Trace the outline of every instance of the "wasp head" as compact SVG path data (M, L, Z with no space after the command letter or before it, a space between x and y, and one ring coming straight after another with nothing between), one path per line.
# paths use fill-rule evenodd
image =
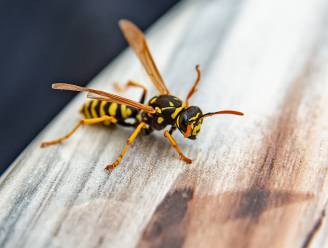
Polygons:
M195 140L197 136L200 131L203 119L201 118L202 116L202 112L199 107L195 106L189 106L189 107L183 110L179 115L176 120L176 125L185 138L187 138Z

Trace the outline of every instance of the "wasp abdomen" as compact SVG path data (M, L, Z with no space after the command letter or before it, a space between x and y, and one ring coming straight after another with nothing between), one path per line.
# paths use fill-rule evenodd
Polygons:
M89 119L92 118L96 118L101 117L105 115L110 116L112 116L116 118L119 124L125 123L125 120L131 118L136 118L136 117L139 112L137 109L124 105L116 103L113 103L105 101L95 100L91 100L82 105L80 112L82 113L84 117ZM108 125L112 123L110 123L106 122L103 124Z

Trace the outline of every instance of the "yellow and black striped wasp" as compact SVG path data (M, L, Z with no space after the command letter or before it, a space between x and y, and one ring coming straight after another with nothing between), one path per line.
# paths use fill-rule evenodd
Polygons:
M196 106L190 106L189 101L193 94L197 91L197 87L200 81L200 72L199 65L196 66L197 77L184 102L177 97L171 95L164 82L160 73L155 64L142 31L130 21L126 20L120 20L119 25L127 41L138 57L155 87L158 89L160 94L151 98L148 102L148 104L144 104L147 92L146 87L139 83L134 81L128 81L124 88L115 87L118 89L123 90L129 87L138 87L143 89L143 93L139 102L134 101L123 97L102 91L65 83L56 83L51 86L55 89L88 92L87 97L93 100L87 102L81 107L81 112L85 118L81 119L75 127L63 137L50 141L41 143L41 147L45 147L51 145L60 143L67 139L82 125L92 125L97 124L130 126L136 128L128 139L126 144L115 162L106 166L106 170L110 171L117 167L122 159L128 147L140 133L145 135L149 134L154 130L162 130L169 126L171 128L164 131L164 135L179 155L183 161L189 164L191 160L183 154L172 135L177 128L182 134L186 138L195 140L200 131L204 118L215 115L222 114L244 115L240 112L231 110L225 110L203 114L200 108Z

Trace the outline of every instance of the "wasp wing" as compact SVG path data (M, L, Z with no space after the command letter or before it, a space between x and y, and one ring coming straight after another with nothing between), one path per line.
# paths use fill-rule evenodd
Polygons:
M155 86L160 92L160 93L165 95L169 94L169 90L168 90L152 57L151 53L149 49L144 35L140 29L136 25L131 22L127 20L120 20L119 25L121 30L129 44L135 52L145 69L151 80Z
M119 104L123 104L132 107L142 110L149 113L155 113L155 110L151 107L147 105L116 95L112 94L102 91L88 88L79 86L73 84L61 83L56 83L52 85L53 90L54 89L64 90L75 91L84 92L88 92L88 97L93 99L102 100L110 102L114 102Z
M93 93L88 93L87 96L88 98L100 100L110 102L114 102L116 103L125 105L139 109L152 114L156 112L153 108L149 106L120 96L108 93L107 92L108 96L104 96Z

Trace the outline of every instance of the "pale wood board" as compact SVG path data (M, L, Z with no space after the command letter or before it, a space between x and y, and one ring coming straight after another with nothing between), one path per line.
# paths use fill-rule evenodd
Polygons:
M0 247L268 247L327 247L328 226L326 218L327 205L328 125L328 2L324 0L205 0L181 2L156 23L147 34L151 49L168 86L175 95L184 98L195 77L194 65L200 63L203 74L201 86L191 101L206 112L221 109L236 109L247 113L244 117L222 116L206 120L197 141L189 141L175 135L184 152L194 160L191 166L186 166L177 156L161 133L139 138L129 149L120 166L111 175L104 172L104 165L114 161L132 130L123 128L83 127L66 143L45 149L39 149L40 141L60 136L69 130L80 118L78 110L86 95L78 95L17 159L0 179ZM128 49L98 75L90 84L96 88L112 91L112 81L134 79L145 83L151 88L150 95L156 94L135 56ZM126 95L137 100L140 92L132 90ZM66 93L53 91L59 97Z

